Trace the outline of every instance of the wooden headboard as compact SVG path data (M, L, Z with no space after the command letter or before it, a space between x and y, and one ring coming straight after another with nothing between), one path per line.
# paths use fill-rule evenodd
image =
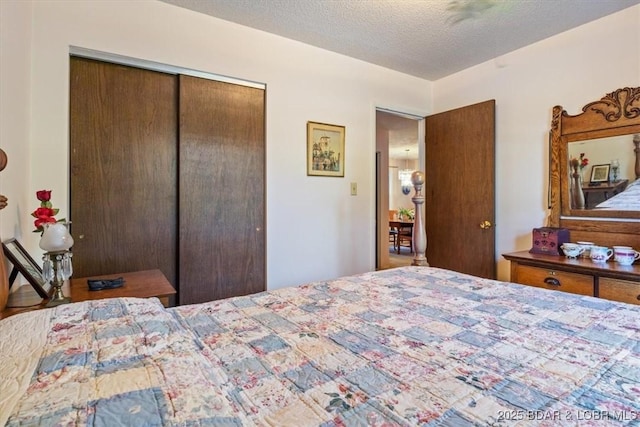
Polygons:
M549 226L569 229L571 241L590 241L603 246L628 245L640 249L640 211L604 211L584 209L584 202L581 206L574 197L583 193L579 185L576 192L572 192L569 178L571 174L568 153L568 144L573 142L629 135L633 141L635 157L635 175L640 178L640 87L625 87L606 94L603 98L586 104L579 115L570 115L560 106L554 107L551 126L550 175L550 207Z
M9 293L9 281L8 276L6 270L6 263L3 252L4 251L0 250L0 312L6 307ZM6 167L7 161L7 157L5 152L0 148L0 172ZM4 195L0 195L0 210L7 206L7 199ZM0 237L0 241L2 240Z

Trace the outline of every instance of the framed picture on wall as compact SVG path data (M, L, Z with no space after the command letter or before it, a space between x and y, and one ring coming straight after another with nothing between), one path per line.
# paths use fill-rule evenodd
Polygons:
M307 175L312 176L321 176L344 177L345 153L345 127L343 126L313 122L309 121L307 124Z
M603 164L597 165L592 166L590 182L595 183L608 182L609 178L610 164Z
M18 273L22 275L42 298L49 298L52 288L51 284L44 280L41 268L16 239L11 239L2 243L4 254L13 266L13 270L10 274L9 280L11 284L15 279Z

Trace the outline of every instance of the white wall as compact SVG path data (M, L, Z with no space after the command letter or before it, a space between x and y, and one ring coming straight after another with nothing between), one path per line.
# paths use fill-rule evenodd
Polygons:
M31 167L29 162L30 112L31 89L29 81L30 77L31 61L29 53L31 41L31 21L32 7L31 3L14 1L0 1L0 147L7 153L8 161L6 169L0 173L0 194L7 195L9 206L0 212L0 235L4 241L11 237L23 238L22 228L30 234L29 227L32 223L30 214L37 206L34 194L31 198L28 192L30 178L29 173ZM27 205L27 201L31 202L32 206Z
M35 257L39 257L38 236L32 233L30 212L37 207L36 190L51 188L53 205L61 209L59 217L68 217L68 46L75 46L264 83L267 87L267 251L268 285L270 289L371 270L375 264L375 187L375 107L421 115L430 113L432 83L266 33L152 0L123 1L30 1L2 0L0 4L2 35L0 42L2 81L2 108L0 112L1 146L9 155L9 165L2 175L0 194L8 195L10 204L2 213L1 233L4 239L17 236ZM306 121L344 125L346 129L345 178L306 177ZM350 182L358 183L358 196L350 196Z
M9 166L0 175L0 194L8 195L10 205L0 215L0 231L3 238L18 237L34 255L39 253L29 214L36 207L35 190L53 189L53 202L67 217L68 195L68 52L71 45L267 83L267 212L268 287L274 288L373 269L374 243L375 106L424 115L491 99L496 99L497 258L499 279L508 279L508 266L500 254L530 247L531 228L546 225L547 137L553 106L560 104L575 115L583 105L619 87L640 85L640 5L633 7L432 83L275 36L151 0L131 2L93 1L59 1L53 2L5 0L0 1L0 145L9 155ZM346 125L346 178L306 177L305 129L307 120ZM358 196L349 196L349 182L358 182Z
M502 253L531 248L531 229L546 225L547 208L548 138L553 106L561 105L572 115L578 114L586 103L597 100L616 89L627 86L640 86L640 4L490 61L439 80L434 85L433 112L440 112L490 99L496 99L496 257L498 261L498 278L509 279L509 264L501 257Z

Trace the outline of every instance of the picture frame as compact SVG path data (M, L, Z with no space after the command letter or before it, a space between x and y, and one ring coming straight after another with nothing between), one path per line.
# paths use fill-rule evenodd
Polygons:
M345 127L343 126L307 121L307 176L316 176L344 177L345 165Z
M591 170L591 174L590 183L597 183L608 182L609 178L610 164L602 164L598 165L593 165Z
M19 272L27 280L41 298L49 298L53 289L50 283L46 282L42 273L42 269L28 253L18 240L14 238L1 243L2 245L4 254L14 267L9 278L11 284Z

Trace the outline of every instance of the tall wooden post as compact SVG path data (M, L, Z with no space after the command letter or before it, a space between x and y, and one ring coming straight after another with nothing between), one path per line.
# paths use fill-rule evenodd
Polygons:
M425 255L426 250L427 240L423 219L423 206L425 199L424 195L422 193L422 188L425 181L424 173L420 171L416 171L412 173L411 180L415 190L415 195L411 198L415 206L414 223L412 234L414 253L414 258L411 265L416 266L429 266L428 262Z

